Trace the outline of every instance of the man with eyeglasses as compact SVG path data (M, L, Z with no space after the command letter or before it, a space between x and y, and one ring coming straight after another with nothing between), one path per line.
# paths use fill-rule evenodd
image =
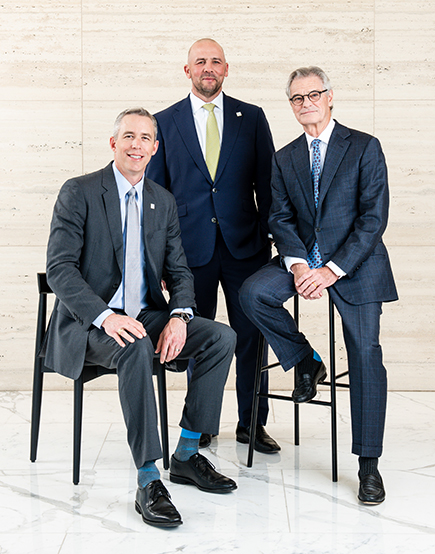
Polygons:
M297 365L296 386L292 396L295 403L307 402L315 397L317 384L326 378L326 367L282 304L296 294L310 300L320 299L326 288L342 318L343 331L348 359L352 424L352 452L359 456L359 500L365 504L378 504L385 499L385 491L378 467L378 459L382 453L387 391L386 371L383 365L379 334L382 302L398 300L387 251L382 239L387 224L389 200L386 163L379 141L370 135L343 126L331 118L333 93L329 79L320 67L299 68L290 75L286 92L296 118L303 127L304 134L274 154L272 172L272 204L269 223L279 255L245 282L240 292L241 305L245 312L261 331L273 349L285 371Z

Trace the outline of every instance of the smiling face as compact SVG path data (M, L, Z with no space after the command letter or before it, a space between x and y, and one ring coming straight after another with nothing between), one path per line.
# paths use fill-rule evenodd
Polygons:
M228 74L228 65L225 60L225 56L223 51L219 44L211 40L204 39L193 44L189 52L188 61L184 68L187 77L192 80L192 92L205 102L209 102L216 98L221 91L224 79Z
M332 89L321 94L320 99L314 103L306 96L304 98L303 104L299 106L295 106L290 102L293 111L296 118L310 136L317 137L327 126L331 118L331 111L333 95ZM325 87L321 79L316 75L308 75L310 76L297 78L292 83L290 89L290 96L292 99L295 95L306 95L314 91L323 91Z
M155 140L155 135L153 123L150 118L135 114L125 115L121 122L117 136L110 138L110 145L114 153L114 160L117 168L128 181L133 185L137 184L143 176L145 169L151 158L156 153L158 146L158 141Z

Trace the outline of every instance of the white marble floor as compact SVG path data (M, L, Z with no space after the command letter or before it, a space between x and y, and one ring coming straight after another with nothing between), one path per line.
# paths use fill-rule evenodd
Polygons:
M116 391L89 392L85 393L83 448L81 482L77 487L71 483L71 393L48 391L44 393L42 422L38 460L33 464L29 461L30 393L0 392L1 451L0 472L0 554L200 553L335 553L435 553L435 510L432 504L435 490L435 392L390 393L384 456L380 466L387 492L387 500L378 507L361 506L357 500L357 459L350 454L350 425L347 391L339 392L339 482L332 484L329 436L329 409L318 406L302 406L301 446L294 447L292 435L292 403L272 401L268 430L281 444L283 452L270 456L256 453L252 470L246 467L247 446L236 444L234 437L236 414L234 392L226 391L220 436L205 453L220 470L238 482L238 490L228 495L209 495L193 487L170 484L167 471L162 476L185 523L175 530L160 530L145 525L134 509L136 472L130 458ZM183 398L182 391L169 392L171 448L178 439L178 420Z

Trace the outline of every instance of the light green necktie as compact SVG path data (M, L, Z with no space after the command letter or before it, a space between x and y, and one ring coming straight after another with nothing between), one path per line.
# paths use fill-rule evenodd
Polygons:
M202 106L209 112L206 127L206 164L213 181L214 181L218 164L220 152L220 140L217 122L214 112L215 105L213 103L209 103Z

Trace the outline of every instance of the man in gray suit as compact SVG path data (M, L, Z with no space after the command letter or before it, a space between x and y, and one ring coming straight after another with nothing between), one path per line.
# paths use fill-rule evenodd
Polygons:
M381 238L387 224L389 200L387 170L380 143L375 137L343 126L331 118L333 92L328 77L319 67L297 69L290 76L287 92L295 117L306 132L275 154L272 167L272 204L269 223L279 255L245 282L240 293L241 304L247 315L263 333L286 371L298 364L293 401L299 403L306 402L315 397L317 384L325 379L326 367L282 304L296 293L309 300L319 299L327 289L341 317L348 358L352 423L352 452L359 456L359 500L367 504L378 504L385 499L385 489L377 466L382 450L387 392L386 370L383 365L379 334L382 303L398 299L386 248Z
M201 432L218 433L223 392L235 346L235 333L227 326L196 316L192 274L189 270L181 243L176 203L171 194L144 176L145 167L158 148L156 120L147 110L139 108L124 111L118 116L110 142L115 161L99 171L67 181L61 189L54 210L47 253L47 279L57 298L47 335L45 364L57 372L74 379L79 376L85 361L116 369L119 381L119 396L128 433L128 441L138 472L138 487L135 506L145 522L158 527L173 527L182 523L181 517L172 503L155 464L162 454L157 429L156 408L152 378L153 358L157 352L163 364L179 357L196 359L196 363L186 398L180 425L182 429L178 446L171 459L170 480L179 483L194 484L201 490L218 493L229 492L237 487L234 481L216 472L208 460L197 452ZM169 303L165 300L161 286L163 278L170 296Z

